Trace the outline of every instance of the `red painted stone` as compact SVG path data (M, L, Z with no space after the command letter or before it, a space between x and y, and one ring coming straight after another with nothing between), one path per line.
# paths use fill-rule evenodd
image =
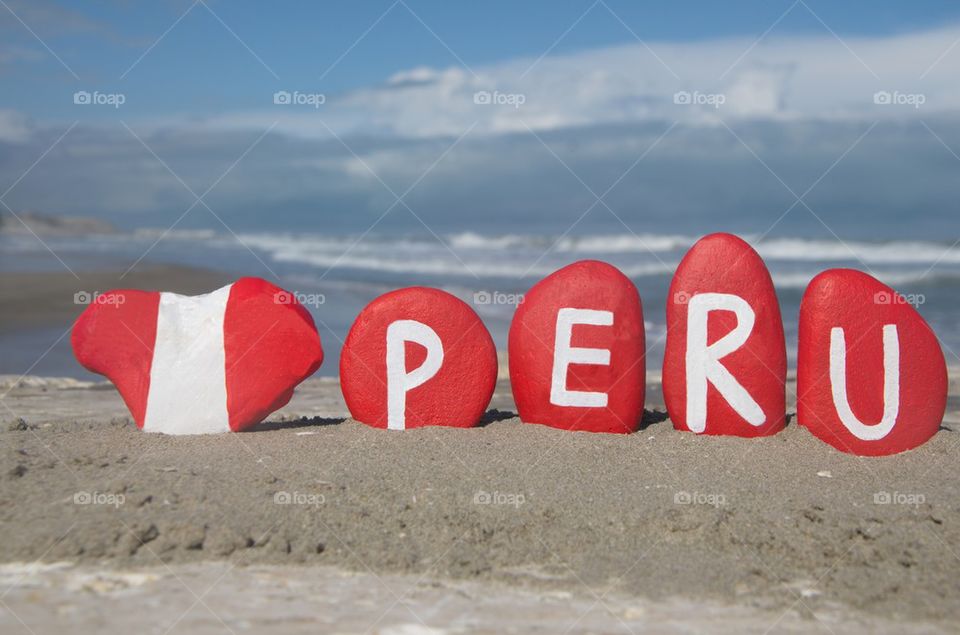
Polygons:
M375 299L361 311L351 328L344 344L340 361L340 382L346 403L354 419L377 428L402 429L433 425L459 427L476 426L485 412L495 388L498 366L495 346L489 333L473 309L453 295L434 288L412 287L389 292Z
M156 330L160 292L134 290L115 290L102 294L82 312L74 324L71 335L72 348L79 363L89 371L106 376L114 384L139 427L143 428L150 385L150 373Z
M947 372L943 354L935 334L916 310L899 294L869 275L855 270L835 269L818 274L807 287L800 307L798 361L798 422L822 440L844 452L867 456L894 454L920 446L936 433L942 421L947 399Z
M136 290L116 290L98 296L76 321L71 337L75 356L87 370L107 376L116 386L139 427L145 430L175 434L239 431L254 425L288 402L296 385L319 369L323 356L320 339L309 312L297 302L295 296L260 278L243 278L228 286L200 297Z
M568 430L619 433L633 432L638 428L643 412L645 389L645 339L641 300L633 283L616 268L606 263L588 260L574 263L555 272L537 283L527 294L515 314L509 332L509 367L513 393L520 417L524 422L542 424Z
M780 309L771 278L761 258L746 242L731 234L718 233L705 236L691 248L680 263L671 283L667 300L667 333L662 382L666 407L676 429L708 434L751 437L775 434L785 426L786 349Z

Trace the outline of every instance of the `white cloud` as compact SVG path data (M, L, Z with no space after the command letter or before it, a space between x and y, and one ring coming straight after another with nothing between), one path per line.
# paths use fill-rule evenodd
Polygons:
M932 232L951 226L957 194L956 158L930 133L932 129L946 145L960 150L960 47L944 55L960 37L960 28L881 38L848 39L845 46L830 35L766 39L751 49L750 39L651 44L669 70L640 43L545 58L517 60L475 69L418 67L393 75L384 84L328 98L321 107L273 105L273 94L263 95L263 110L234 112L207 118L125 119L141 138L199 193L205 191L275 121L279 125L224 178L205 200L220 213L254 219L312 214L365 228L395 202L379 178L398 194L417 184L405 200L431 225L480 218L490 222L554 223L559 234L593 204L595 209L580 226L612 217L579 180L600 194L616 182L605 203L638 229L723 217L723 228L756 230L757 213L773 224L792 204L795 211L780 227L806 213L778 179L719 122L722 118L796 193L817 185L806 201L832 226L903 228L904 209L914 216L909 230ZM61 213L157 216L152 224L170 223L195 200L137 140L114 121L79 124L7 197L11 206ZM0 141L27 145L0 147L0 182L11 183L62 134L64 126L38 127L13 111L0 111ZM874 104L876 91L924 94L923 106ZM724 95L720 106L674 103L677 91L704 96ZM505 96L503 105L474 103L478 90ZM473 131L448 155L452 140L473 125ZM656 149L618 182L617 179L656 143ZM327 125L345 139L351 151L329 136ZM397 204L385 224L407 213ZM520 94L525 100L515 108L509 101ZM526 130L534 129L550 150ZM658 142L672 122L680 123ZM206 218L203 208L190 221Z
M299 137L328 137L327 124L339 134L419 138L457 136L474 123L473 135L493 135L527 130L551 130L590 125L665 120L697 125L715 125L719 119L891 119L960 109L960 49L950 49L960 38L960 27L891 36L846 38L842 42L830 34L786 37L771 35L759 42L746 38L680 43L651 43L654 54L639 42L541 59L519 59L474 69L476 74L459 67L440 69L418 67L393 75L384 84L339 95L329 95L321 108L274 106L265 94L263 111L230 113L194 122L206 129L264 128L279 119L278 130ZM874 94L881 91L904 95L922 94L924 102L919 109L909 104L874 104ZM475 95L482 90L491 95L492 104L475 103ZM692 95L691 104L675 104L678 91Z
M30 139L32 131L32 125L27 117L13 110L6 109L0 111L0 142L17 143L24 143Z

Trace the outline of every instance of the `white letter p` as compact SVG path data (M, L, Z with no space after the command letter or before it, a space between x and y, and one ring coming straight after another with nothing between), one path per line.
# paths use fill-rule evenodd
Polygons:
M421 385L434 376L439 370L442 364L444 355L442 342L436 332L428 326L420 322L412 320L397 320L387 327L386 342L387 420L387 428L393 430L405 430L406 395L408 391ZM407 373L405 347L406 342L413 342L426 347L427 355L422 364L411 372Z

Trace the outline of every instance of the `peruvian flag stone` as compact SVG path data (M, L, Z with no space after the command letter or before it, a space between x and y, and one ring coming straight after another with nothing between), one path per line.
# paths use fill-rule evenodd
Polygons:
M833 269L821 273L810 282L802 299L799 322L798 375L798 422L822 440L842 451L865 456L890 455L914 448L924 443L938 431L946 406L948 380L944 357L935 333L905 298L871 276L855 270Z
M524 298L512 321L509 334L509 369L514 398L520 418L527 423L543 424L567 430L620 433L634 432L638 427L643 413L645 390L645 338L641 300L633 283L615 267L599 261L580 261L559 270L537 283Z
M400 430L425 426L471 427L477 425L485 412L495 388L498 366L495 346L489 333L473 309L451 294L434 288L413 287L393 291L375 299L361 311L346 337L340 360L340 378L343 395L353 418L372 427Z
M259 422L289 401L296 385L319 369L323 358L321 342L309 312L297 302L294 295L260 278L244 278L206 295L185 296L172 293L117 289L101 295L78 317L72 332L72 345L76 358L87 370L107 376L118 389L138 426L145 431L172 434L192 434L240 431Z
M662 382L666 407L676 429L708 434L751 437L775 434L785 426L786 349L780 310L771 277L761 258L746 242L731 234L717 233L702 238L685 255L672 280L667 300L667 333Z

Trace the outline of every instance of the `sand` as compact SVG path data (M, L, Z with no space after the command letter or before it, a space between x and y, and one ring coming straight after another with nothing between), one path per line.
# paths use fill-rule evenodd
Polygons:
M895 457L868 459L841 454L796 425L766 439L714 438L676 432L665 416L657 378L650 380L647 418L640 433L625 436L567 432L521 423L513 415L508 383L501 382L484 426L473 430L434 428L395 433L372 429L349 419L335 380L308 379L288 406L253 432L203 437L169 437L138 432L111 386L58 380L4 378L0 479L0 562L69 562L81 576L119 570L147 576L217 578L206 567L229 565L236 594L257 594L252 581L259 570L336 594L330 577L352 572L377 580L384 576L419 581L413 588L437 586L447 608L479 593L518 599L493 609L493 621L516 610L548 607L551 598L566 597L565 607L601 608L594 632L624 632L618 611L634 607L641 623L667 606L679 625L698 629L709 606L721 612L706 623L735 632L833 624L851 630L949 629L960 617L960 495L955 478L960 449L958 402L952 399L942 431L921 448ZM338 604L345 624L380 613L346 595ZM451 629L465 608L442 614L434 626ZM369 603L382 611L395 599L372 591ZM42 594L40 606L52 605L57 594ZM597 597L607 598L619 608L607 610ZM589 619L570 632L591 631Z
M942 431L920 449L894 457L867 459L840 454L792 423L783 433L767 439L706 438L674 431L665 414L658 376L649 376L647 413L642 431L628 436L573 433L518 422L507 381L501 381L483 427L470 430L433 428L394 433L371 429L349 419L335 379L311 378L300 387L291 404L250 433L170 438L138 432L109 383L35 377L0 377L0 633L94 633L150 626L151 631L458 633L465 632L831 632L954 632L960 616L960 501L956 467L960 458L960 402L952 397ZM80 310L72 294L124 286L200 293L230 281L224 274L170 266L153 266L133 271L121 285L113 272L5 274L0 285L0 334L45 326L66 328ZM960 373L953 372L950 393L957 396Z
M820 610L815 618L796 611L773 611L700 600L669 598L654 601L638 595L521 589L507 585L460 580L441 580L414 575L358 573L325 566L237 565L231 562L215 562L136 569L97 568L59 563L38 565L0 564L0 588L11 588L0 604L0 629L5 633L27 632L25 623L36 633L58 633L143 632L145 625L151 633L304 633L378 633L384 635L438 635L460 633L541 633L554 635L564 633L654 633L658 634L719 633L862 633L900 635L942 632L944 625L849 614L835 608ZM3 604L11 609L4 615ZM24 623L17 622L12 610Z

